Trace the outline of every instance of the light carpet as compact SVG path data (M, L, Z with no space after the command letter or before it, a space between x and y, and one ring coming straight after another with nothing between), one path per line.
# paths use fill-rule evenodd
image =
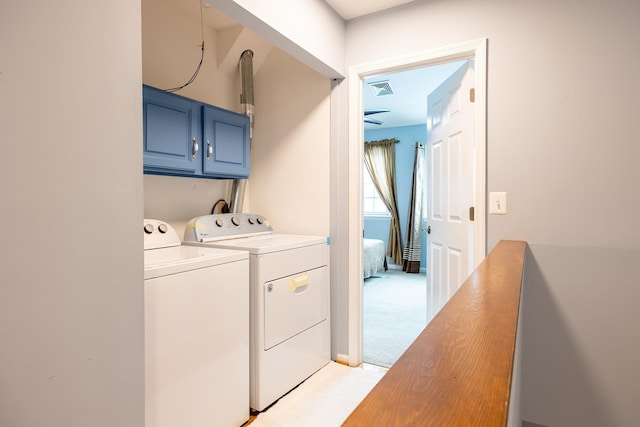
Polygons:
M363 297L363 362L390 368L398 359L426 326L426 274L409 274L400 270L379 271L373 276L364 280Z
M265 411L259 414L249 427L339 427L386 372L380 369L352 368L335 362L331 362L286 395Z

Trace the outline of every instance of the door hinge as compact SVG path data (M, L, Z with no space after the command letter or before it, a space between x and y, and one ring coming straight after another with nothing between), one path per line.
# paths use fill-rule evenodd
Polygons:
M470 221L474 221L475 217L475 211L474 206L471 206L469 209L469 217Z
M475 102L475 88L471 88L470 91L470 102L473 103Z

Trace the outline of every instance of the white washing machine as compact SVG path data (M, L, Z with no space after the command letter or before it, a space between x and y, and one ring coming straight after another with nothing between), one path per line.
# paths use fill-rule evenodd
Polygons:
M249 259L246 251L183 246L176 232L168 223L145 218L144 227L145 378L145 427L206 426L238 427L247 421L250 415L249 400Z
M262 411L330 361L329 280L329 247L327 238L319 236L275 234L267 219L259 215L235 213L206 215L192 219L186 226L183 244L242 250L248 251L250 255L250 367L250 405L254 410Z

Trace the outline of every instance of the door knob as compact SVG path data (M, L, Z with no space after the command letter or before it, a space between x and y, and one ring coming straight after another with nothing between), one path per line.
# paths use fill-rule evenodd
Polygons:
M430 234L431 233L431 229L430 224L427 228L427 234Z

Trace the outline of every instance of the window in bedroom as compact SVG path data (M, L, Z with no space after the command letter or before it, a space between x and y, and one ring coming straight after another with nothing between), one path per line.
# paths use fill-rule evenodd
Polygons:
M388 217L389 213L383 202L380 198L368 172L365 168L363 175L363 210L365 216L381 216Z

